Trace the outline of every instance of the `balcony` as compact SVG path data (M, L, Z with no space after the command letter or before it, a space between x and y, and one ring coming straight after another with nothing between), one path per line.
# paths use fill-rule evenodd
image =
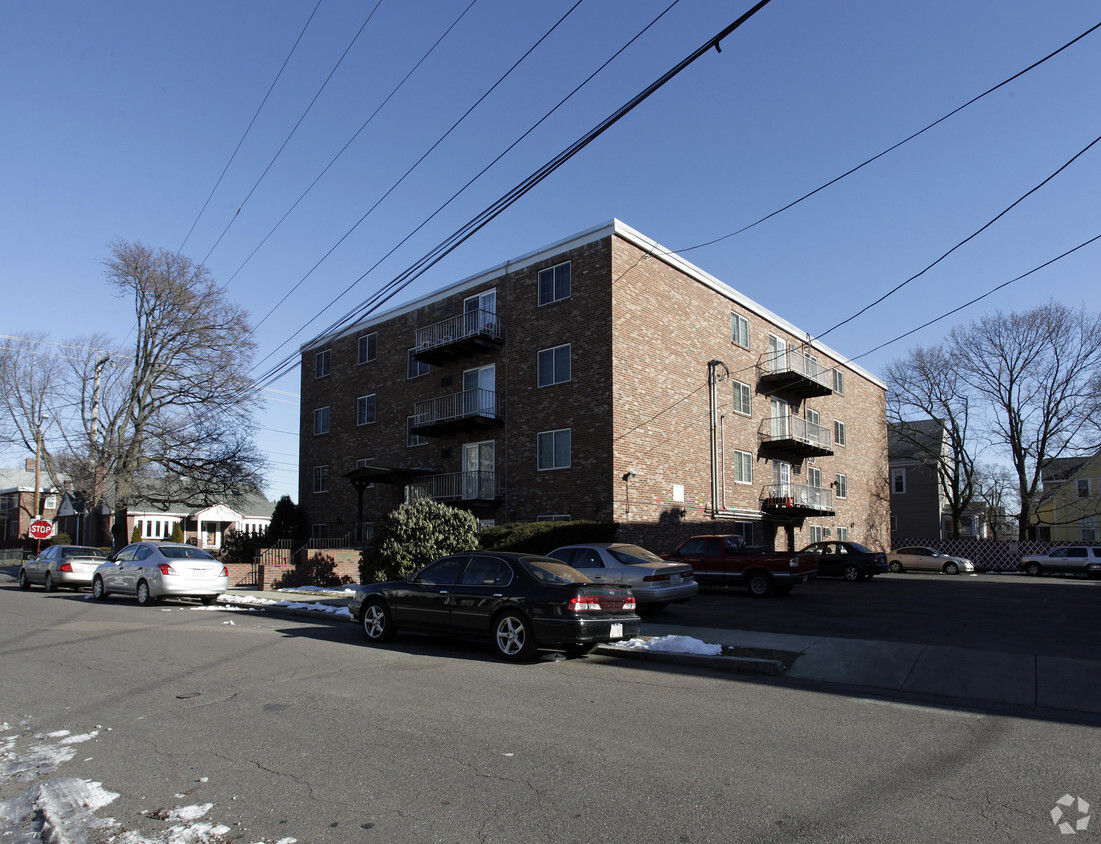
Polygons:
M758 382L760 386L770 391L783 391L802 398L828 395L832 393L832 370L818 363L816 359L790 348L775 351L771 351L760 358L757 365Z
M759 434L762 445L782 450L792 454L809 457L832 455L832 431L828 428L794 415L767 418L762 422Z
M762 491L761 508L773 514L783 514L795 516L820 515L834 515L834 492L830 489L791 483L778 483L766 486Z
M493 311L477 309L416 330L413 354L416 359L432 365L439 365L499 349L505 343L500 317Z
M503 400L494 390L473 389L415 403L411 433L427 436L438 437L457 432L502 425L504 421L503 414Z
M492 502L502 500L504 493L504 478L493 471L469 471L426 476L413 481L405 487L405 496L407 503L424 497L441 501Z

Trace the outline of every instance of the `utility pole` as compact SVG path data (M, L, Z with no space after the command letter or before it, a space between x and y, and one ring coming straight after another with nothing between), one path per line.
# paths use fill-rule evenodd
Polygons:
M92 542L98 545L102 545L103 532L100 523L103 495L102 450L98 441L99 408L100 402L101 377L103 369L111 359L109 354L103 357L97 351L92 398L90 426L90 447L93 464L92 515Z

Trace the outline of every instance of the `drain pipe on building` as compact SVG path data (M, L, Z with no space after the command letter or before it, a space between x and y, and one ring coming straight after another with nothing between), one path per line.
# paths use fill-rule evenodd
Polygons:
M729 370L725 363L714 358L708 364L709 403L710 419L710 456L711 478L711 518L716 518L721 509L720 494L720 485L722 467L719 451L719 421L720 415L718 401L718 384L729 378Z

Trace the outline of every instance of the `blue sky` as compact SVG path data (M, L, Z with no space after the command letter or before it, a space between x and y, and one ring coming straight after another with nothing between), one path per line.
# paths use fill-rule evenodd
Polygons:
M605 0L518 2L471 0L323 0L202 216L202 209L317 1L4 2L0 60L4 114L0 142L0 232L6 305L0 333L16 336L45 331L60 342L97 331L124 338L131 327L129 304L111 297L101 264L115 238L183 251L206 266L252 314L264 370L387 282L747 10L752 3L683 0L556 113L326 312L325 307L665 8L672 0ZM1095 0L931 0L907 4L867 0L776 0L708 53L406 290L393 305L615 217L670 248L682 251L739 230L878 153L1101 23ZM759 227L684 254L695 263L813 335L820 335L931 263L1057 170L1101 133L1101 30L889 155ZM995 224L927 273L824 340L854 358L1099 234L1100 143ZM1054 299L1101 310L1101 244L1096 244L901 342L859 359L873 373L915 345L935 343L953 324ZM267 493L297 497L298 370L270 386L258 441L271 460ZM434 143L567 11L569 15L361 224L356 223ZM262 240L377 109L376 115L258 251ZM461 14L461 19L385 106L382 102Z

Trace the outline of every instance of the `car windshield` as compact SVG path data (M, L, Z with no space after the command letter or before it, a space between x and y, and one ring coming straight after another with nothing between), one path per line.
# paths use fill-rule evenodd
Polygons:
M73 546L64 548L63 556L86 556L106 559L107 555L103 550L93 547L82 547Z
M619 545L608 548L609 553L618 561L625 564L640 564L660 562L664 562L659 556L637 545Z
M573 583L591 583L591 579L576 569L548 558L540 557L526 557L521 559L521 564L533 577L542 582L559 585Z
M196 547L188 546L162 546L158 549L163 557L175 559L185 558L215 561L212 555L205 551Z

